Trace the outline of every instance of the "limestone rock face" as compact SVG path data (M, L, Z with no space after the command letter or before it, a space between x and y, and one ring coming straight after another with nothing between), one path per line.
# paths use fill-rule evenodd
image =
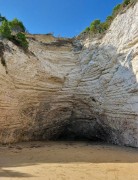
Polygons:
M84 40L57 39L50 36L45 36L37 35L29 38L29 53L24 53L21 49L10 42L5 40L1 42L4 46L4 53L0 52L1 62L5 61L6 65L0 64L0 123L0 142L4 143L20 141L57 139L62 136L67 137L72 137L87 138L94 140L98 138L110 142L117 144L138 147L138 3L133 7L129 8L126 12L117 16L105 36L101 39L88 39Z

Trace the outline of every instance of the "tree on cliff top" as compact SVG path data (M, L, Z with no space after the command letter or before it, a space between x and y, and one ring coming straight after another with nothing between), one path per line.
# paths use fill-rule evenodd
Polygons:
M18 33L19 32L25 32L26 30L26 29L22 22L20 21L16 18L11 21L9 21L9 24L11 31Z

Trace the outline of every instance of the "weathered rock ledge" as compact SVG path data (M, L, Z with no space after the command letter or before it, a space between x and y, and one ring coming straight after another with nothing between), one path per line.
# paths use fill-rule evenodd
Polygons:
M87 39L83 41L67 39L57 39L51 36L42 35L36 35L29 37L30 53L26 54L19 48L10 42L5 40L1 41L0 47L4 48L0 53L1 59L6 65L0 63L0 125L0 143L10 143L19 141L40 140L57 139L62 136L87 138L92 140L99 139L117 144L138 147L138 27L138 3L133 7L129 8L126 12L116 17L106 35L101 39Z

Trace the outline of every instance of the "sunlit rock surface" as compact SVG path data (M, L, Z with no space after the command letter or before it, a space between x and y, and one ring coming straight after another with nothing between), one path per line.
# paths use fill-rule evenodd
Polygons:
M6 66L0 65L0 131L0 143L6 143L20 141L57 139L61 137L80 138L87 138L93 140L100 139L117 144L138 147L138 3L133 7L129 8L126 12L117 16L110 28L104 37L100 39L86 39L84 40L55 38L50 35L28 35L29 43L29 53L24 53L24 51L10 42L5 40L0 41L4 46L4 53L0 53L1 59L6 62Z

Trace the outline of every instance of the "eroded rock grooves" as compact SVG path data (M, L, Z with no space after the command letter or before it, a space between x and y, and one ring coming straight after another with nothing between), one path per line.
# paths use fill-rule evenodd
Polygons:
M29 49L30 53L26 54L19 48L10 42L5 40L2 41L5 47L3 57L7 66L8 75L6 73L5 68L1 63L0 68L0 83L1 87L0 92L0 143L10 143L19 141L40 140L57 139L62 136L86 138L93 140L98 139L122 145L138 147L138 27L138 2L134 7L130 7L126 12L117 16L105 36L101 39L89 39L84 40L70 39L57 39L49 35L28 35L29 43Z

